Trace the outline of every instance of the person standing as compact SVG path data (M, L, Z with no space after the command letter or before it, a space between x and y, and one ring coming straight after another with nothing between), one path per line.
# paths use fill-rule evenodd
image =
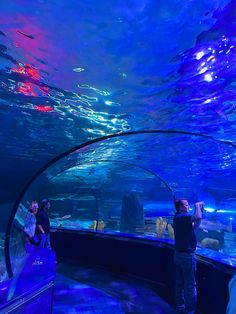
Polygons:
M43 199L41 203L41 207L36 216L37 224L36 228L36 233L40 239L40 246L44 248L51 249L50 240L50 222L48 212L51 206L51 204L49 200L47 199Z
M229 283L229 300L226 312L226 314L235 314L236 312L236 297L235 299L236 293L236 273L231 279Z
M35 241L36 222L36 216L38 212L38 208L39 208L38 204L36 201L32 201L29 208L28 212L26 216L24 227L25 237L26 243L37 244Z
M204 202L198 202L194 204L194 214L189 216L189 205L188 200L184 199L175 200L175 207L176 211L173 222L175 239L175 254L174 259L176 267L176 306L180 313L194 314L196 309L196 301L197 297L196 284L196 260L195 253L197 241L194 229L199 226L202 218L202 214L204 207Z

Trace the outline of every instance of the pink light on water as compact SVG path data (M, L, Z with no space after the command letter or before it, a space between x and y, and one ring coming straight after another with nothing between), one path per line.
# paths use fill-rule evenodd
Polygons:
M35 108L35 109L42 112L50 112L54 110L55 109L51 106L45 105L37 105L33 107Z

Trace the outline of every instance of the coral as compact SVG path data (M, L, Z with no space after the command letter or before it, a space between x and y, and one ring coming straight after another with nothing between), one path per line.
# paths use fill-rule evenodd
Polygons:
M156 221L157 236L158 238L162 238L167 225L167 223L166 219L162 218L163 217L158 217Z
M167 224L167 228L169 233L169 238L174 240L175 239L174 230L171 224Z
M211 238L205 237L207 238L202 239L201 244L202 247L205 248L212 249L218 251L220 246L219 240Z

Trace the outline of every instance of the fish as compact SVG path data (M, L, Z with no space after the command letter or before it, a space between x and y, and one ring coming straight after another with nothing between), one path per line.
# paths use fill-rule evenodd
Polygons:
M225 224L218 222L211 221L206 219L202 219L200 224L199 228L205 231L205 230L212 231L219 231L219 232L224 230L230 232L232 232L232 221L230 220L228 224Z
M29 35L18 30L17 32L22 35L30 39L34 39L36 38L32 35Z
M218 251L220 247L220 243L218 239L216 239L205 237L207 238L202 239L201 242L201 246L204 248L212 249Z
M70 216L72 215L65 215L62 217L58 218L58 220L66 220L72 217Z
M85 201L90 201L95 199L95 197L91 195L83 196L81 196L76 193L74 194L60 194L53 196L49 196L50 200L55 200L53 201L60 200L68 200Z

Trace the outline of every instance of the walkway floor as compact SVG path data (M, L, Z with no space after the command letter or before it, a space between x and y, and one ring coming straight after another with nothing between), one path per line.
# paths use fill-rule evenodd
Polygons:
M55 284L54 301L53 314L102 314L172 314L176 313L164 300L160 298L150 284L140 279L128 276L118 275L107 271L102 268L97 267L79 266L72 262L57 264L57 275Z

